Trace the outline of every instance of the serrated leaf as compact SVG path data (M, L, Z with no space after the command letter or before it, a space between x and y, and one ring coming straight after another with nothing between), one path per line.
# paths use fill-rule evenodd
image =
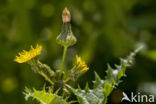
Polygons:
M98 74L95 72L95 81L93 81L94 83L94 88L97 88L102 82L103 84L103 82Z
M34 88L32 92L30 89L26 88L24 94L25 94L25 98L27 101L29 97L31 97L35 99L41 103L42 104L69 104L71 103L67 103L66 100L65 100L61 97L57 95L50 92L51 91L47 92L44 90L46 89L44 89L40 91L39 91L35 89Z
M115 86L122 82L120 79L122 79L120 78L126 76L125 71L126 73L126 68L132 65L133 63L134 56L135 56L138 51L139 50L135 50L132 54L131 52L130 55L125 59L121 59L120 61L120 65L115 65L116 69L111 68L111 67L109 64L106 72L106 74L107 74L105 78L106 78L104 81L104 86L103 90L105 97L104 104L108 103L107 102L107 98L113 90Z
M104 85L103 92L105 96L111 95L110 94L112 91L114 87L115 83L115 81L110 82L112 83L105 81L104 80Z
M66 85L68 88L70 90L76 95L79 102L79 104L103 104L104 98L103 87L104 83L98 75L96 72L95 74L94 89L83 90L79 89L75 89L68 85Z
M87 82L85 88L85 91L88 91L89 90L89 86Z
M68 88L70 90L76 95L78 100L79 104L106 104L107 102L107 98L111 93L117 84L118 85L121 81L121 77L125 76L125 72L127 67L131 65L133 63L133 59L137 51L134 51L136 52L130 54L126 59L121 59L121 64L119 65L115 65L116 67L116 69L113 69L108 63L108 68L106 72L107 74L105 81L104 79L103 81L95 71L95 81L92 82L94 82L93 89L89 89L88 85L87 84L85 90L79 89L81 88L75 89L68 85L66 85Z
M134 56L135 56L137 51L135 51L131 53L130 54L126 59L121 59L120 61L120 65L115 65L116 69L111 68L111 67L108 63L108 67L106 73L107 74L105 78L106 78L107 82L108 80L111 81L115 81L116 85L118 85L121 81L120 82L121 77L122 77L126 76L125 72L127 67L131 66L133 64Z
M106 72L107 76L104 78L108 79L111 79L112 75L112 72L113 68L109 65L111 64L107 64L107 68Z

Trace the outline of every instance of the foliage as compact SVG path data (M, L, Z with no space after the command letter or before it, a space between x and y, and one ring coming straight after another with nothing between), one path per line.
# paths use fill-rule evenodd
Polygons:
M82 88L76 89L75 89L68 85L67 86L77 97L79 104L103 104L105 97L103 92L103 88L104 84L103 80L101 80L99 76L97 76L99 75L95 73L95 79L94 88L92 89L89 88L88 84L86 84L85 90L80 89Z
M121 82L121 77L126 76L125 74L126 68L132 64L133 62L134 57L136 53L139 50L135 51L136 52L130 54L126 59L121 59L121 63L120 65L116 65L116 69L111 68L109 64L108 67L106 74L107 72L107 75L105 79L106 80L103 80L99 77L97 73L95 73L95 78L94 85L93 89L90 89L87 83L85 89L85 90L80 89L82 88L75 89L68 85L67 86L77 97L78 100L80 104L106 104L107 102L107 98L111 93L115 87L116 86Z
M38 43L43 46L43 50L39 58L42 63L45 63L51 67L50 69L55 70L60 69L61 59L61 54L62 49L57 45L55 40L61 29L61 17L60 15L64 7L68 7L71 11L72 17L72 26L73 32L79 44L77 44L73 47L70 47L67 52L68 59L65 60L64 65L67 72L71 68L75 59L75 55L78 54L82 59L86 61L90 69L87 73L82 76L78 81L79 85L83 88L83 84L84 86L87 80L90 86L90 83L93 79L93 74L95 70L102 78L108 62L111 66L115 63L118 63L118 57L122 56L126 56L129 52L133 50L134 46L139 42L147 45L146 49L148 53L146 55L142 54L137 55L136 59L137 63L133 68L136 70L131 70L127 73L128 77L126 79L125 83L121 83L117 90L113 91L109 99L109 104L115 104L120 102L120 96L116 96L117 92L121 93L122 90L128 93L137 91L138 87L143 87L141 84L145 82L147 83L151 83L156 81L156 68L155 59L153 55L147 56L151 54L150 50L155 50L156 44L156 17L155 13L156 9L156 1L154 0L82 0L75 1L71 0L66 1L52 0L0 0L0 69L0 98L1 104L36 104L34 100L25 102L22 92L25 87L32 88L41 89L41 88L45 82L41 76L35 73L32 73L32 70L28 70L29 66L25 64L18 64L12 61L15 55L22 49L28 50L29 46L33 44L34 47ZM49 81L45 83L50 84ZM76 79L73 75L72 78ZM47 71L44 73L49 73ZM70 84L75 87L75 85ZM51 76L50 74L47 76Z
M39 74L45 78L45 79L52 85L47 88L52 89L47 92L46 91L44 87L42 91L38 91L34 88L33 93L30 89L26 88L24 93L26 96L26 100L30 97L32 97L36 99L42 104L69 104L62 98L70 98L70 91L74 93L77 97L79 104L106 104L107 102L107 98L111 93L116 85L118 85L121 81L120 82L121 77L125 76L125 74L126 68L132 64L134 56L140 49L134 50L136 51L132 53L125 59L121 59L121 61L120 65L116 65L116 69L111 68L109 64L108 67L106 74L107 73L105 80L102 80L99 75L95 72L95 80L93 85L93 89L89 88L88 84L86 84L85 90L82 90L79 86L79 89L76 89L67 83L71 80L73 84L79 77L79 76L88 71L88 67L85 62L81 59L81 57L76 56L76 62L74 66L71 70L66 71L64 67L65 57L66 59L66 53L68 48L76 43L76 39L72 32L70 23L71 19L71 15L68 9L66 7L62 13L63 27L61 34L56 39L59 45L63 46L64 50L62 58L62 63L59 70L55 71L51 69L48 65L44 64L41 63L37 58L37 56L41 53L42 49L42 46L38 45L37 46L35 50L32 46L30 51L24 51L21 53L19 53L19 56L16 56L15 61L19 63L25 63L25 62L31 65L33 71ZM56 91L57 93L55 94L54 95L52 91Z
M43 90L39 91L38 91L35 89L34 88L32 92L30 89L26 88L25 89L25 93L24 91L25 97L25 98L27 101L29 97L31 97L38 100L41 104L70 104L68 103L61 97L56 94L52 94L52 92L50 91L46 92L44 87L44 89Z

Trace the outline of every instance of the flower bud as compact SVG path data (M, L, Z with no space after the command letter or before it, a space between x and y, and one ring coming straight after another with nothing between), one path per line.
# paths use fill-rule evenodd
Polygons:
M63 24L61 33L59 35L56 40L58 44L63 45L61 46L68 47L74 45L77 41L76 37L74 36L72 30L71 31L71 26L70 22L71 20L71 16L69 10L66 8L63 10L62 17Z
M68 9L66 8L65 8L62 13L62 19L63 23L67 23L71 21L71 15Z

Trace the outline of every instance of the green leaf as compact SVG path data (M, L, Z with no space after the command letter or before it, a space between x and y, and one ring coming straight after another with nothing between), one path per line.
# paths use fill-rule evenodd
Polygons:
M134 60L134 57L136 54L140 49L135 50L134 52L130 53L130 55L125 59L121 59L120 61L120 65L115 65L116 69L113 69L108 63L108 68L106 72L107 75L106 76L104 81L104 85L103 92L105 96L104 104L108 103L107 102L107 98L111 93L116 85L117 85L121 82L122 82L120 79L125 76L126 76L125 71L126 73L126 68L132 65Z
M126 73L126 68L132 65L134 60L134 56L136 55L136 51L134 52L132 52L128 57L124 59L120 59L120 65L115 65L116 68L114 69L110 67L112 66L108 65L108 68L106 72L107 76L106 74L105 80L111 82L109 83L114 83L115 80L115 85L117 85L122 81L120 80L122 76L123 77L126 76L125 71Z
M112 91L114 87L115 82L112 81L111 83L106 81L104 81L104 85L103 92L105 96L111 95L110 94Z
M103 104L104 98L103 87L104 83L98 75L96 72L95 74L94 89L89 89L88 85L86 84L85 90L81 90L79 87L79 89L75 89L68 85L66 85L70 91L71 91L76 95L78 100L80 104Z
M25 89L25 93L24 91L25 97L25 98L27 101L29 97L31 97L37 100L42 104L69 104L71 103L67 103L66 100L65 100L61 97L55 94L51 93L51 91L47 92L45 91L45 87L43 90L39 91L35 89L34 88L32 92L30 89L26 88Z
M127 67L132 65L133 63L134 56L135 56L138 51L137 49L136 51L135 51L129 55L126 59L121 59L121 61L120 65L115 65L116 67L116 69L113 69L108 63L108 68L106 72L107 76L106 74L105 80L102 80L96 72L95 73L95 81L93 81L94 85L93 83L93 89L89 89L89 87L87 83L85 89L85 90L80 89L82 88L75 89L68 85L66 85L68 89L76 95L78 100L79 104L106 104L107 102L107 98L111 93L117 84L118 85L121 81L121 77L126 76L125 73Z

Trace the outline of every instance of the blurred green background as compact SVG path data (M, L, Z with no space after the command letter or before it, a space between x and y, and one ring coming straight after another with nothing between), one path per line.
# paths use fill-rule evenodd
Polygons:
M125 81L115 90L113 92L109 98L109 104L120 104L122 95L122 90L129 94L133 92L137 93L139 91L146 94L153 94L156 96L156 25L156 0L60 0L0 0L0 104L39 104L31 100L26 102L22 93L25 87L32 88L41 89L45 82L42 77L32 72L30 66L26 64L19 64L13 61L18 52L24 49L28 50L30 45L34 46L38 43L43 45L44 49L39 59L44 63L46 63L52 67L52 69L58 69L62 55L62 47L56 44L56 38L61 31L61 24L62 26L61 15L62 11L66 6L71 11L72 17L72 26L73 32L77 38L78 43L69 49L67 54L69 59L66 59L66 66L71 68L71 66L76 54L80 55L87 63L90 68L89 72L88 72L80 78L80 85L83 87L86 81L91 85L91 83L94 78L92 77L95 70L103 79L107 68L107 63L113 64L118 63L119 65L119 58L127 55L137 46L141 44L145 44L145 51L137 55L135 65L126 72L128 77L122 79Z

